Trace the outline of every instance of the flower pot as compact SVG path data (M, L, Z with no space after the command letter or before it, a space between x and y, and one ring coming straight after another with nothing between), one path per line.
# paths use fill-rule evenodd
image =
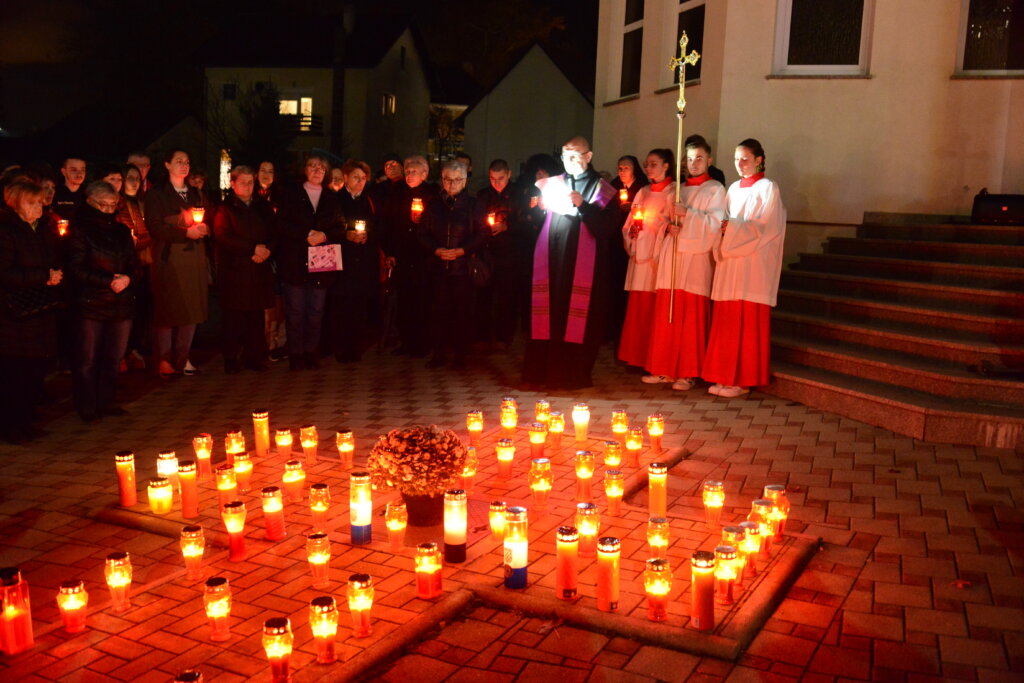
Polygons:
M443 493L428 496L424 495L413 495L402 492L401 495L406 504L408 513L408 525L416 527L429 527L442 525L444 516L444 497Z

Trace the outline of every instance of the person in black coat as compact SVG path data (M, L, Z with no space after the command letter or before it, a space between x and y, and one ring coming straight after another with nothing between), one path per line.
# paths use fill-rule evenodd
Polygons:
M439 368L445 366L449 353L453 356L451 368L459 370L464 369L474 303L474 287L467 264L470 256L485 246L487 238L486 223L476 210L476 201L465 190L467 179L467 167L460 161L449 161L441 168L442 193L428 203L419 230L419 239L425 251L431 255L428 265L433 299L432 318L433 356L427 364L427 368Z
M111 185L103 181L95 181L86 188L84 204L72 221L66 245L66 261L78 339L74 369L73 395L75 408L84 421L92 422L105 415L119 415L125 412L115 404L119 362L125 353L135 310L136 279L140 268L130 228L117 220L118 194Z
M49 363L56 354L56 316L53 309L31 313L33 306L24 304L29 294L50 295L55 301L61 298L46 289L60 285L63 275L58 266L55 244L57 237L42 219L44 189L37 184L23 180L14 182L4 188L5 209L0 214L0 387L0 439L15 443L23 442L36 434L32 427L37 401L42 392L42 383Z
M254 201L255 173L249 166L236 166L230 173L231 195L218 207L213 225L217 264L220 301L223 312L222 335L225 372L231 374L241 371L238 353L242 352L244 367L258 371L267 370L267 346L264 331L264 311L274 305L274 281L269 258L275 248L272 228L274 216L270 203Z
M345 237L342 242L344 268L337 276L331 291L332 305L334 354L338 363L358 362L363 351L364 335L370 304L376 300L380 285L380 227L373 202L364 190L371 171L369 165L363 161L348 160L341 167L344 185L337 194L342 212L346 218Z
M612 203L617 207L617 216L616 220L619 230L612 234L608 246L609 262L610 304L607 319L607 340L617 343L621 336L629 294L625 289L625 279L629 261L629 256L622 244L621 229L628 217L633 200L640 189L648 184L648 180L638 159L632 155L626 155L619 158L617 165L617 175L611 182L611 186L617 191Z
M506 160L498 159L491 162L488 172L489 185L477 192L477 205L480 213L484 218L489 235L486 250L492 270L491 281L477 290L476 318L477 322L477 339L489 346L492 341L497 342L501 351L506 351L512 341L519 317L521 281L518 235L519 222L515 220L512 201L511 171Z
M316 369L319 365L316 352L319 341L325 306L327 288L332 284L335 272L310 273L308 269L308 247L326 244L338 244L344 237L344 217L338 204L337 195L322 184L329 162L321 156L313 154L307 159L304 168L305 182L283 198L277 215L278 235L278 273L283 285L285 304L290 370Z

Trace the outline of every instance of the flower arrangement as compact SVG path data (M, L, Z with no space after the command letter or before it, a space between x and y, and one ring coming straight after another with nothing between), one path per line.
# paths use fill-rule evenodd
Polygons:
M395 429L379 437L369 454L367 466L374 489L396 488L406 495L429 496L442 493L461 478L468 450L453 430L440 429L437 425L417 426Z

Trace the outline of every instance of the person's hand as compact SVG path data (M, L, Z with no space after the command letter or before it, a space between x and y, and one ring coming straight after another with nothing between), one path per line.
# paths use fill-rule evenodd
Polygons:
M201 224L195 224L186 229L186 235L189 239L194 240L202 239L206 235L200 228Z
M394 256L390 256L385 258L385 265L390 268L394 268L396 264L396 260Z
M681 230L681 226L677 223L671 222L668 225L668 230L669 234L673 237L677 237Z
M111 289L116 293L121 293L130 284L130 280L129 276L121 274L116 274L110 284Z
M442 260L448 261L453 259L449 256L450 250L445 248L439 248L434 251L436 256Z
M569 198L572 204L577 208L581 206L585 201L582 195L579 192L573 191L569 194Z
M411 219L414 224L420 224L423 211L419 212L411 212Z
M500 222L496 222L491 228L492 237L504 232L508 229L508 225L504 221Z
M51 286L59 285L62 280L63 275L62 270L56 269L49 269L49 277L46 285Z
M324 232L316 230L311 230L308 234L307 241L310 246L317 246L326 242L327 238Z
M451 260L455 260L455 259L463 257L465 254L465 250L462 248L457 248L449 250L451 256Z
M263 244L257 244L254 250L253 259L256 263L261 263L265 261L269 257L271 253L269 249Z
M686 216L687 212L686 205L682 202L676 202L673 207L672 214L673 218L682 218Z
M346 234L346 239L351 242L357 244L365 244L367 239L367 235L365 231L347 230L345 234Z

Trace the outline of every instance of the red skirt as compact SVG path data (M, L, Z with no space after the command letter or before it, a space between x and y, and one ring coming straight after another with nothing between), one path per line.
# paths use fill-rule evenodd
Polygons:
M662 375L672 378L682 378L699 377L703 366L710 318L710 298L680 290L657 290L652 331L649 347L646 368L652 375ZM674 296L673 323L668 323L670 295Z
M630 365L641 367L645 367L651 332L651 327L655 301L655 292L631 291L629 295L622 333L618 349L618 358Z
M770 328L770 306L763 304L740 300L730 301L717 301L713 304L711 329L702 374L704 380L726 386L753 387L769 384Z

